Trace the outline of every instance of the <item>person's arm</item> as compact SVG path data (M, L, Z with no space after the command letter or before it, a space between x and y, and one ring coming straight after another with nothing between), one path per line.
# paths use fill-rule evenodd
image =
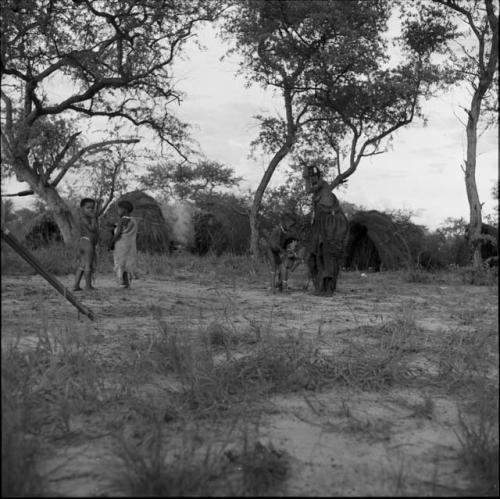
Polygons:
M92 222L92 220L89 220L87 216L85 216L82 214L79 218L79 222L81 234L87 236L92 233L93 229Z
M120 219L119 223L117 224L117 228L109 245L109 249L112 250L114 249L114 244L115 246L116 241L118 241L123 231L123 227L124 223L123 219Z
M280 241L281 237L281 230L278 226L272 230L272 231L269 237L269 244L272 251L277 252L281 252L282 250Z

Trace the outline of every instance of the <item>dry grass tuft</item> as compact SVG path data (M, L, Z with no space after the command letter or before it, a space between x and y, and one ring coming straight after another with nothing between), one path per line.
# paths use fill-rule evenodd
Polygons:
M148 433L138 442L134 442L132 438L119 437L116 452L121 467L117 475L117 482L133 496L147 496L172 497L206 495L216 495L216 490L221 487L220 483L224 478L224 445L218 449L212 441L203 446L199 436L191 430L182 429L180 439L173 436L167 436L164 431L162 421L157 418L150 421L148 427Z
M499 413L498 398L498 386L493 392L486 389L487 380L477 392L475 404L470 405L472 410L467 415L463 408L459 408L459 423L456 433L461 445L461 459L468 467L475 491L476 495L499 496L499 455L498 422Z
M288 468L287 455L275 449L272 444L265 445L259 440L258 429L251 431L248 413L242 412L233 420L217 426L212 423L210 427L185 418L170 431L164 423L163 410L158 402L150 406L146 403L149 408L139 422L140 428L132 429L127 436L123 433L118 436L114 455L118 458L116 479L121 489L133 495L170 497L175 496L250 496L271 492L286 479ZM236 428L241 428L241 432L236 432Z
M19 376L15 365L2 355L2 497L16 497L37 496L46 491L45 486L37 471L36 464L41 452L41 441L38 435L40 425L32 410L36 404L30 392L30 388L26 380Z
M487 264L483 264L480 268L468 267L458 268L458 274L463 284L467 284L481 286L498 286L498 267L489 267Z

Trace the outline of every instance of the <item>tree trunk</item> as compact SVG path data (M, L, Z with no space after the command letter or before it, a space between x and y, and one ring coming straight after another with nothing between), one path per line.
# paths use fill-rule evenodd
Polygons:
M39 177L31 168L26 157L24 157L21 162L19 159L14 164L14 170L19 180L23 181L28 183L35 194L46 203L48 207L53 213L54 219L60 230L64 242L68 243L77 237L78 227L74 215L65 201L60 196L55 188L49 185L45 185Z
M473 267L477 268L482 265L481 248L481 237L482 221L481 206L478 193L475 175L476 169L477 145L477 127L480 113L480 109L482 97L476 91L472 99L471 106L468 115L468 120L466 129L467 147L467 152L465 166L465 181L470 213L469 222L469 243L473 258Z
M271 160L260 182L255 194L252 205L249 218L251 234L250 235L250 249L253 261L256 262L259 252L259 248L258 244L259 240L259 233L258 214L260 210L262 199L265 191L275 170L280 162L288 153L291 149L295 140L295 133L292 136L288 136L285 142L275 154Z
M46 202L54 217L54 220L60 229L64 242L68 243L74 240L78 235L78 226L74 215L69 207L53 187L45 187L42 193L38 195Z

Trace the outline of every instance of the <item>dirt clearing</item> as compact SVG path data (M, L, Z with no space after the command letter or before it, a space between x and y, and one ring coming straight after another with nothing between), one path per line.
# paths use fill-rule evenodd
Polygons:
M29 413L33 427L22 428L38 441L35 476L47 494L85 496L180 493L186 495L220 494L335 495L464 495L472 491L490 493L488 479L473 473L464 456L464 429L490 417L490 409L478 410L484 400L498 403L498 287L452 285L439 281L427 284L407 283L399 273L360 274L356 272L342 272L336 295L326 299L301 290L303 280L299 273L290 280L292 291L287 295L269 293L265 279L227 278L180 270L168 276L147 276L133 282L131 290L120 289L110 275L98 275L95 292L80 292L79 297L97 316L95 323L82 316L39 276L3 276L2 281L2 347L7 378L13 387L30 386L27 395L43 414ZM73 276L62 276L61 281L70 288ZM490 429L498 444L498 423Z

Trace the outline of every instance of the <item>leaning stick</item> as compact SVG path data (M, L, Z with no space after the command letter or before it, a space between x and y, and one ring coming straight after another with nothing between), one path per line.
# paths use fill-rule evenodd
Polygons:
M1 226L1 238L4 240L50 284L82 313L94 321L94 313L88 308L81 304L71 292L57 279L43 268L39 261L26 249L22 246L16 238L12 235L8 229Z

